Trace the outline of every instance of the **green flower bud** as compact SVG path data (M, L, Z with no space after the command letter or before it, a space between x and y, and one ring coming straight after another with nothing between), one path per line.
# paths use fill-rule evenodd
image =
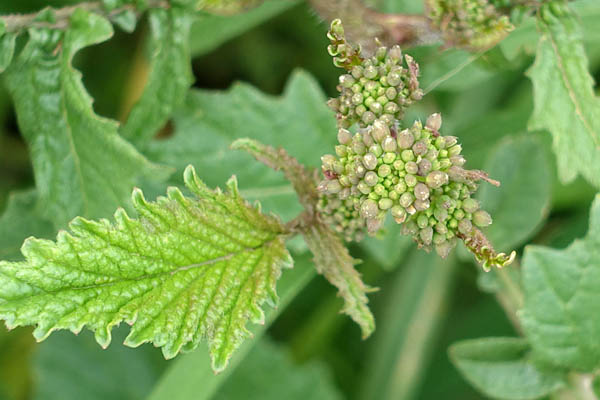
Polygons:
M390 131L388 126L386 124L379 120L378 120L373 123L370 133L374 140L380 143L387 137L390 135Z
M379 209L384 211L389 209L393 206L393 202L391 199L387 198L381 198L378 203Z
M400 198L399 202L402 207L406 208L410 206L413 202L415 198L414 197L410 192L404 192L400 197Z
M376 117L374 113L370 111L367 111L362 115L361 120L367 125L371 124L375 119Z
M418 182L417 178L413 175L407 174L404 178L404 180L407 186L410 187L414 187L417 183Z
M377 215L379 210L378 205L374 200L368 199L362 203L360 210L360 212L363 217L363 218L370 219L376 218Z
M391 172L392 171L390 166L386 164L383 164L379 167L378 172L379 177L384 177L388 176Z
M357 184L358 191L359 190L362 194L367 195L372 191L371 187L363 180Z
M428 118L426 122L426 127L432 131L435 132L439 131L441 127L442 123L442 119L441 114L437 113L435 113L428 117Z
M414 137L410 131L406 129L398 133L397 142L400 149L410 149L412 146L414 142Z
M372 153L369 152L364 155L362 160L363 162L364 167L369 170L374 170L377 166L378 161L376 156Z
M471 221L467 219L463 219L459 221L458 225L458 229L461 233L466 235L470 233L473 228L472 225Z
M418 164L418 175L422 176L426 176L431 170L432 166L432 162L427 159L422 159Z
M383 140L382 145L383 150L387 152L392 152L396 150L397 148L396 140L390 136L388 136Z
M371 65L369 65L364 69L363 74L366 78L370 79L374 79L378 74L377 68Z
M429 200L422 200L418 199L414 201L413 205L417 211L424 211L430 208L430 204Z
M455 156L461 153L462 149L462 146L459 144L457 144L453 146L448 148L448 154L451 158L451 156Z
M425 184L421 183L417 183L414 188L414 192L415 198L421 200L425 200L429 198L429 193L430 195L429 189Z
M411 161L405 163L405 169L407 173L412 174L417 174L418 170L418 166L415 162Z
M428 150L428 147L426 142L422 140L421 140L417 142L412 146L413 153L418 156L422 156L426 154Z
M464 200L462 204L462 208L468 213L475 213L480 207L479 202L476 200L472 198L468 198Z
M446 185L448 182L448 175L442 171L437 170L439 171L433 171L428 174L426 178L426 182L429 187L433 189L441 187L442 185Z
M396 154L392 152L388 152L383 155L383 162L387 164L392 164L396 159Z
M429 245L432 243L433 233L433 229L429 226L428 226L420 230L420 237L424 245Z
M367 171L365 175L364 180L367 185L372 187L376 185L378 182L379 178L377 174L373 171Z
M390 101L395 100L398 94L397 90L393 87L388 87L385 91L385 95ZM394 104L393 102L392 104Z
M352 140L352 136L350 132L348 130L344 129L339 129L337 138L340 144L344 145L348 145L351 141Z
M369 147L369 151L378 157L382 156L383 150L379 144L373 144L373 145Z
M477 210L477 211L473 213L473 223L479 227L485 227L489 226L492 222L492 218L491 217L486 211L482 210Z
M415 156L413 152L410 150L403 150L401 153L401 159L406 162L413 161L415 160Z

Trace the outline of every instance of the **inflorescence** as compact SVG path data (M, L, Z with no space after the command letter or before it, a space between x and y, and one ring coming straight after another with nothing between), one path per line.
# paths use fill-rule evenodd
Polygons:
M337 114L339 143L335 148L335 153L322 156L322 170L324 178L318 188L321 195L318 208L324 220L348 241L363 239L365 230L372 234L380 229L388 212L402 228L402 233L413 237L420 247L428 251L434 248L440 256L446 257L461 239L486 270L493 266L501 267L512 262L514 255L497 254L480 230L493 222L491 217L472 196L481 179L497 185L483 171L463 169L466 159L461 155L462 148L456 137L440 135L442 119L440 114L432 114L424 125L418 120L409 129L400 129L404 108L423 97L418 82L418 64L408 55L403 56L408 68L401 67L402 53L397 45L390 49L380 47L372 58L363 58L356 48L349 45L343 39L343 30L340 20L335 20L329 35L334 46L335 64L351 72L341 76L338 88L341 96L328 102ZM347 130L358 123L358 131L354 134Z
M441 31L447 44L453 46L465 48L471 50L486 50L502 40L513 28L508 16L502 12L506 7L506 1L502 0L427 0L426 5L428 17L436 28Z

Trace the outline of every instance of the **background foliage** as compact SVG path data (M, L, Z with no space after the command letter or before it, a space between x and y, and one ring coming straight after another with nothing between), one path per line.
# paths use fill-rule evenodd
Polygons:
M445 131L458 135L470 168L483 168L503 183L499 189L484 186L477 196L495 220L488 234L499 249L527 249L523 279L529 301L521 317L526 334L541 338L533 346L522 340L502 308L521 308L524 298L510 289L519 276L482 275L462 250L445 260L415 250L392 223L382 241L372 237L350 248L352 255L363 260L360 270L367 285L382 289L368 296L378 327L371 339L362 342L359 327L339 312L343 301L322 277L315 277L309 252L301 241L290 242L296 268L285 272L278 285L280 306L266 312L266 325L251 326L255 338L244 342L223 374L213 375L205 347L168 362L149 344L133 350L120 345L128 333L120 327L114 332L114 343L103 352L87 331L78 337L63 331L36 345L28 327L9 332L0 327L0 399L279 399L480 399L484 395L499 398L540 398L565 385L564 367L590 372L598 368L597 295L585 288L575 289L577 279L598 283L598 200L592 209L592 227L586 237L599 176L593 142L600 119L597 92L591 80L600 78L600 6L596 0L577 0L571 5L579 15L559 25L527 19L498 46L475 57L463 50L441 50L438 44L408 50L422 66L421 87L434 89L408 112L407 121L442 112ZM248 137L286 150L304 164L317 167L320 155L335 145L335 121L324 101L335 94L338 73L326 51L325 26L305 1L269 0L259 7L235 16L199 15L193 22L189 16L156 11L133 27L125 18L116 30L82 11L77 20L85 35L66 34L64 57L55 64L31 65L26 57L56 39L39 34L34 43L15 42L18 55L0 83L0 259L20 260L20 247L27 236L51 238L75 216L109 217L118 205L126 207L132 186L139 186L152 201L168 184L181 186L184 167L193 163L199 176L209 187L222 186L233 173L240 179L240 194L288 220L302 210L290 184L279 174L254 161L249 154L228 149L235 138ZM572 104L562 104L556 66L550 54L553 43L559 43L570 76L585 103L583 121L573 120ZM37 11L48 4L61 7L77 1L5 0L0 5L0 14ZM419 2L408 0L371 0L370 5L386 12L419 13ZM576 327L571 335L544 332L544 315L556 315L554 323ZM553 372L541 372L528 360L531 353L542 361L562 359ZM94 167L113 165L119 181L107 183ZM64 127L85 125L88 135L72 140ZM572 343L576 353L556 356L556 343ZM38 151L44 141L56 141L53 154ZM527 377L511 386L493 384L516 376ZM186 63L167 63L163 60L189 57L193 59L191 70ZM23 116L39 109L46 113L42 121ZM561 283L552 290L538 284L543 279ZM38 87L28 85L40 76L53 76ZM587 255L596 259L596 268L585 269ZM595 320L596 324L580 330L577 322ZM32 80L15 73L15 68L26 69ZM572 297L577 304L571 308L560 305ZM167 108L152 103L158 95ZM77 151L63 152L72 145Z

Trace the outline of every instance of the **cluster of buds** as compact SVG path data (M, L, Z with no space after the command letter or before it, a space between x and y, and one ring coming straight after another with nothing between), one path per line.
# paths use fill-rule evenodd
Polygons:
M428 251L434 248L440 256L446 257L460 238L475 255L478 261L487 269L494 265L500 267L512 262L514 255L497 254L479 229L491 225L491 217L472 196L477 189L480 179L498 185L482 171L463 169L466 159L461 155L462 149L456 137L440 135L442 120L440 113L431 115L424 125L418 120L410 128L401 130L399 121L406 107L423 96L418 81L419 65L408 55L403 56L399 47L379 48L372 58L363 59L359 49L346 43L340 21L335 20L328 35L332 43L328 50L334 57L334 64L351 72L340 77L339 97L330 101L329 106L337 112L339 144L335 148L335 155L327 154L321 158L323 179L317 187L321 195L317 208L322 218L348 241L362 239L365 230L372 234L380 229L387 215L391 215L397 223L402 225L402 233L413 237L420 247ZM356 124L360 127L357 133L352 133L347 129ZM408 68L401 66L404 59Z
M503 39L513 28L508 16L502 12L506 2L501 0L426 0L427 13L433 25L442 32L448 45L464 48L470 50L484 50L493 46Z
M340 76L337 88L340 93L339 97L330 100L328 104L331 109L336 112L339 126L347 128L357 123L362 127L370 125L377 119L392 127L397 120L402 118L405 108L422 98L423 92L419 87L418 75L419 66L410 55L403 55L399 46L394 46L389 50L385 47L379 47L371 58L364 59L360 56L359 49L351 46L343 38L343 29L339 20L335 20L328 35L331 41L329 52L334 58L334 64L345 69L349 72Z
M361 218L359 212L354 206L353 200L349 198L343 199L334 194L332 195L322 195L317 204L317 210L321 215L323 220L348 242L355 241L357 242L363 240L366 226L365 220Z

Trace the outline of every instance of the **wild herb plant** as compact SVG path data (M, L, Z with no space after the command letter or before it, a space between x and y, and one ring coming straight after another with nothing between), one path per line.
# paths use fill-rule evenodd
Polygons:
M155 387L127 394L123 383L113 398L137 398L151 391L150 398L239 398L227 389L253 379L261 398L288 398L289 382L303 382L295 397L336 398L340 396L322 366L299 368L280 354L280 349L264 340L248 353L282 309L307 286L316 271L334 286L344 302L340 309L359 325L364 340L375 332L375 318L368 304L377 279L362 279L358 256L389 270L410 250L407 238L420 250L408 259L416 266L384 286L383 330L362 366L359 390L343 388L348 397L405 399L417 396L422 375L418 372L434 336L455 266L470 272L477 263L479 287L495 295L515 329L515 336L472 339L450 345L448 356L467 381L489 399L593 399L600 396L597 374L600 363L600 202L592 201L588 234L563 250L546 247L540 229L553 203L590 205L586 194L600 187L600 107L585 50L582 29L600 20L600 6L588 0L424 0L424 15L385 14L374 11L357 1L310 2L329 23L327 51L341 72L334 97L326 102L314 79L304 72L295 73L281 98L271 98L247 86L236 86L226 93L202 92L190 88L194 80L191 65L195 31L221 26L223 38L205 39L207 49L250 20L270 17L289 5L273 2L210 0L105 0L0 17L0 70L31 158L36 188L10 196L0 223L0 317L9 329L30 325L38 342L60 330L93 331L97 344L107 349L118 324L131 325L122 340L132 348L151 342L168 359L193 351L174 362ZM121 122L98 115L73 61L82 49L109 40L115 26L131 35L139 21L146 23L148 64L142 92ZM533 83L533 109L530 117L524 104L506 118L492 110L481 115L475 134L462 136L458 116L448 115L429 99L437 88L478 62L493 71L529 62L526 50L535 43L535 60L526 73ZM435 56L460 55L454 67L442 66L426 77L428 58L417 56L425 44ZM526 135L507 135L503 125L529 118ZM555 195L551 194L552 167L547 156L551 147L556 157ZM247 378L275 364L272 380ZM335 301L311 301L325 311L340 308ZM325 337L332 321L317 316ZM390 311L416 304L399 318ZM569 198L556 192L581 190ZM321 332L308 323L309 337ZM534 236L536 244L522 248ZM357 336L350 328L342 335Z

